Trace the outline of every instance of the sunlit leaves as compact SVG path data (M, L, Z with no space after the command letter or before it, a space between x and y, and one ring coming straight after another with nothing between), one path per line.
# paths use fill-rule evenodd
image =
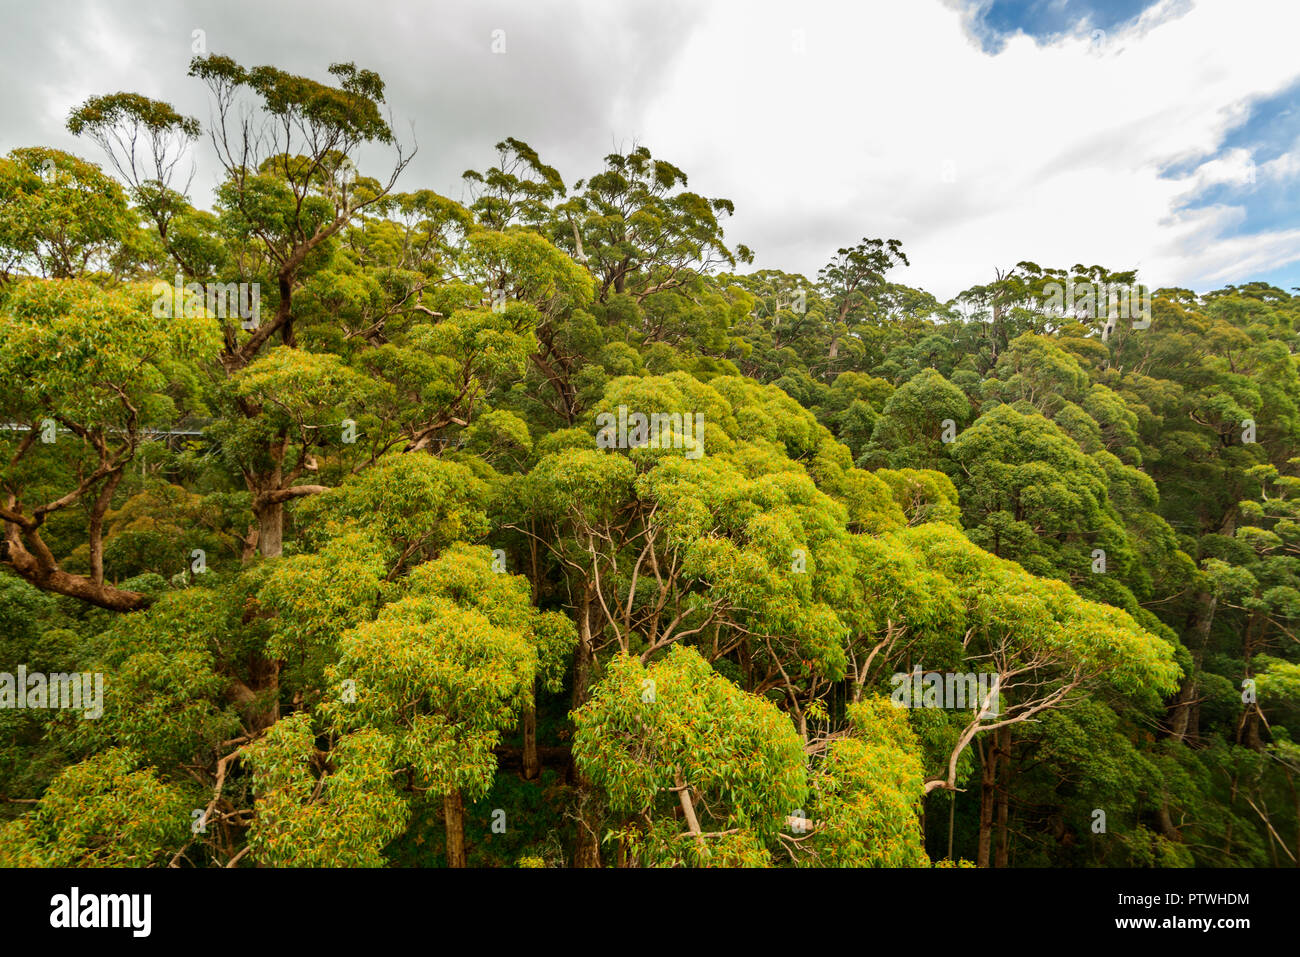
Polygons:
M616 810L645 815L652 821L679 803L673 787L691 787L704 833L739 828L760 840L770 840L806 794L801 742L787 718L771 704L738 690L690 649L678 648L662 661L645 669L634 659L615 658L590 702L576 713L575 759ZM708 857L708 851L691 851L692 836L660 834L645 850L651 863L667 863L693 853Z
M488 489L464 464L439 459L426 453L392 453L339 487L305 502L300 508L305 522L341 524L349 521L364 527L394 550L394 567L404 567L416 554L434 552L459 539L474 538L486 531L485 499Z
M188 808L192 802L181 788L160 780L153 768L140 768L140 755L126 749L112 749L66 769L54 782L31 814L0 827L0 866L43 867L133 867L162 866L185 842L189 834Z
M0 161L0 276L10 273L17 265L48 278L80 278L105 265L117 246L126 240L134 224L122 187L96 166L67 153L50 148L36 147L14 150Z
M882 867L913 867L927 864L917 812L922 792L922 766L916 737L908 725L905 712L892 706L886 698L871 698L850 707L851 735L830 743L826 756L810 773L810 815L815 823L808 855L800 861L815 866Z
M302 713L280 720L263 739L249 749L247 759L252 768L256 808L249 836L249 846L255 859L262 865L284 867L375 867L384 864L381 852L387 842L402 832L409 814L407 802L397 791L390 768L392 742L374 730L364 729L341 738L327 757L317 750L309 715Z

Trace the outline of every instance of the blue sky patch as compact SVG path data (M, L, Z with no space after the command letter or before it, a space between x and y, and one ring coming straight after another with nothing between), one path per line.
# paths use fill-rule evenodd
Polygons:
M971 28L986 53L997 54L1011 37L1021 32L1041 42L1051 42L1064 36L1098 30L1111 31L1132 23L1148 8L1155 5L1158 0L975 0L976 11L971 22Z
M1286 176L1269 175L1264 165L1296 152L1300 139L1300 81L1283 91L1251 101L1245 121L1231 128L1215 152L1171 165L1161 173L1169 177L1187 176L1205 163L1227 156L1234 150L1245 150L1255 167L1254 174L1233 182L1216 183L1202 190L1183 204L1182 209L1195 210L1218 205L1235 207L1244 214L1238 222L1224 229L1220 234L1224 239L1295 228L1300 222L1300 174L1293 172ZM1257 277L1287 290L1300 285L1300 263L1293 263L1279 270Z
M1179 209L1192 210L1221 206L1237 210L1240 219L1223 227L1217 238L1227 239L1295 228L1300 222L1300 174L1272 175L1261 166L1300 149L1300 81L1277 94L1262 96L1248 104L1244 119L1231 128L1213 152L1181 159L1163 169L1160 175L1174 179L1194 175L1204 164L1231 157L1234 151L1246 151L1254 168L1232 181L1212 183L1187 199ZM1096 31L1117 32L1132 24L1158 0L964 0L970 15L968 26L984 52L996 56L1010 38L1022 33L1043 44ZM1300 286L1300 262L1251 276L1288 290ZM1175 17L1186 10L1186 6L1172 10ZM1217 285L1208 279L1197 285Z

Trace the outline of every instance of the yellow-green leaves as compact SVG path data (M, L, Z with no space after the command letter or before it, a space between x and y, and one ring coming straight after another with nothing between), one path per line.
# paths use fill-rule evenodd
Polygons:
M167 364L182 358L202 360L215 354L219 335L215 321L203 316L158 319L152 316L153 293L147 283L107 290L87 281L31 281L18 282L0 302L0 415L9 421L27 421L40 416L68 419L88 429L124 428L166 424L173 407L160 393L167 387Z
M455 540L476 537L486 531L487 521L484 509L488 489L465 465L440 459L423 452L389 454L339 487L306 502L301 509L305 521L325 523L356 523L395 551L392 561L397 569L415 562L420 554L434 554Z
M18 265L44 277L73 278L84 276L106 265L108 257L129 235L135 225L122 187L96 166L67 153L51 148L34 147L14 150L0 162L0 276L8 274Z
M851 735L830 742L826 755L810 774L811 797L809 801L812 837L805 854L797 861L811 866L876 867L913 867L927 865L919 819L923 778L920 745L908 724L906 712L892 706L887 698L873 697L848 707Z
M581 514L585 523L594 523L621 507L631 495L634 470L632 463L624 457L600 452L593 447L589 450L573 449L551 454L542 459L528 476L529 499L536 511L559 520Z
M708 845L723 831L739 829L760 843L772 839L805 796L803 744L787 718L771 703L747 694L712 669L694 650L677 646L665 659L645 668L634 658L620 657L613 660L592 699L573 715L577 728L574 745L575 761L617 811L671 821L671 831L686 829L681 835L653 828L644 849L650 864L709 857ZM672 810L680 805L683 787L691 792L688 796L700 827L693 835L681 821L673 821Z
M521 229L505 231L474 229L469 234L469 257L473 270L490 296L496 290L500 297L530 303L545 314L553 314L569 308L581 307L589 303L594 293L592 277L583 268L537 233Z
M908 526L930 522L943 522L960 527L961 514L958 502L958 493L951 479L942 472L920 469L880 469L872 473L888 486L895 501L902 510Z
M353 532L331 541L318 555L284 559L276 565L259 597L278 613L267 650L289 658L291 680L309 684L324 666L324 702L318 713L341 735L327 753L316 752L316 736L305 713L280 721L251 752L258 797L251 847L264 864L376 866L382 846L403 829L408 814L405 800L393 789L392 774L407 771L418 786L442 794L462 791L473 800L491 789L500 737L532 702L534 679L540 674L556 689L576 637L568 618L533 608L527 579L494 571L490 550L457 543L432 561L417 566L402 582L406 596L372 614L383 569L373 545L362 533Z
M375 621L362 623L341 637L339 662L329 671L333 684L352 681L355 695L339 695L324 711L342 728L371 727L392 739L395 766L412 768L422 782L442 794L457 789L476 796L487 792L497 763L493 752L502 731L516 724L520 710L530 705L540 661L553 670L562 654L557 645L573 634L548 620L540 624L538 612L530 606L528 583L521 578L492 572L488 550L459 547L411 574L407 597L384 607ZM543 658L533 640L538 624L544 636Z
M409 815L408 803L397 791L390 768L392 743L375 730L364 729L343 737L326 757L316 749L314 732L308 714L302 712L277 722L264 738L247 749L246 758L252 769L256 811L249 834L249 846L256 861L265 866L290 867L382 867L384 846L402 831Z
M537 650L538 673L552 691L558 690L576 641L576 631L571 619L559 612L542 612L531 604L531 585L525 576L505 573L496 567L491 553L487 548L456 543L434 561L423 564L413 570L406 580L409 597L428 599L439 598L483 613L495 627L522 634Z
M0 827L0 867L135 867L162 866L186 841L189 835L189 807L193 802L180 787L161 781L153 768L140 768L140 756L131 750L114 748L68 768L55 780L31 814Z
M382 551L368 535L354 530L329 541L319 553L279 559L257 596L265 608L275 614L266 648L268 656L285 661L287 670L281 679L289 687L306 694L310 702L318 699L324 688L324 667L336 658L339 635L352 626L373 618L381 595L380 585L386 572Z
M961 533L943 524L924 524L898 534L901 540L920 551L929 567L955 583L965 609L963 624L977 640L969 645L968 653L979 654L993 648L1003 667L1032 667L1055 679L1104 680L1128 694L1153 700L1174 690L1179 673L1171 644L1140 627L1124 610L1084 600L1062 582L1036 578L1012 562L997 558L971 544Z

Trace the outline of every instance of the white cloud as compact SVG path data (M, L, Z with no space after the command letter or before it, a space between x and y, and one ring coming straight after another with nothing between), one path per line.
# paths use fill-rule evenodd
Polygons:
M208 119L203 87L185 75L193 27L204 27L211 50L320 77L329 61L348 58L381 72L402 138L413 121L421 150L399 187L432 188L460 197L459 172L492 162L492 144L508 134L526 139L571 182L596 170L604 153L639 140L688 171L692 188L737 202L729 236L756 249L759 265L815 274L837 247L870 235L902 239L913 264L897 278L947 297L1022 259L1060 267L1080 262L1139 269L1148 282L1194 286L1246 280L1300 258L1300 243L1292 229L1222 240L1217 231L1241 225L1245 212L1233 206L1181 209L1188 198L1213 183L1241 185L1252 168L1244 150L1202 162L1248 114L1250 100L1285 90L1300 74L1293 47L1300 23L1300 3L1286 0L1164 0L1127 30L1109 30L1099 45L1086 30L1047 46L1017 35L995 57L984 53L962 24L972 0L729 0L560 3L556 0L460 0L429 5L373 0L361 19L347 0L179 2L145 15L121 0L17 7L0 37L0 82L16 94L0 100L0 152L40 142L100 158L62 129L68 110L92 93L135 89ZM1300 165L1300 150L1255 167L1257 192L1290 188ZM217 172L206 144L200 148L195 200L205 203ZM490 29L507 30L509 55L489 55ZM1159 175L1173 162L1191 167L1177 179Z
M1099 48L1086 34L1043 46L1024 36L1013 37L996 57L981 52L941 0L855 4L806 3L795 7L772 0L723 1L712 5L682 51L644 119L643 139L692 173L692 187L737 201L732 235L755 246L760 264L814 272L836 247L866 235L901 238L913 264L897 278L946 296L989 278L993 269L1028 257L1043 264L1099 263L1117 268L1140 267L1144 278L1162 285L1241 279L1300 257L1300 245L1293 230L1222 241L1212 231L1232 221L1231 210L1174 211L1190 190L1216 182L1239 182L1249 169L1249 156L1234 152L1177 180L1158 175L1169 163L1213 152L1250 98L1282 91L1300 74L1292 43L1300 23L1300 4L1245 0L1204 0L1189 10L1168 0L1127 30L1110 30ZM807 53L793 52L790 37L801 29ZM944 182L945 163L956 179Z

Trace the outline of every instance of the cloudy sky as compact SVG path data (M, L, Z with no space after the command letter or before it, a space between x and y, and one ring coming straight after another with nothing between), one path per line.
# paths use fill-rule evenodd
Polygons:
M737 204L727 234L757 251L756 266L814 273L836 249L866 236L901 239L912 263L895 278L946 298L1025 258L1050 266L1097 263L1116 269L1137 268L1144 281L1204 290L1254 279L1300 287L1300 29L1298 0L430 0L182 0L154 3L0 0L5 24L0 43L0 150L50 144L100 161L95 145L72 138L62 127L69 110L91 94L126 90L164 99L205 122L210 114L205 89L185 72L197 43L249 66L266 63L326 80L329 63L348 59L383 75L396 130L419 151L398 187L431 188L462 199L460 172L492 163L493 144L507 135L526 140L570 182L596 171L604 154L639 142L687 171L692 189ZM216 176L209 145L198 144L192 199L206 207ZM364 154L362 172L377 173L386 156Z

